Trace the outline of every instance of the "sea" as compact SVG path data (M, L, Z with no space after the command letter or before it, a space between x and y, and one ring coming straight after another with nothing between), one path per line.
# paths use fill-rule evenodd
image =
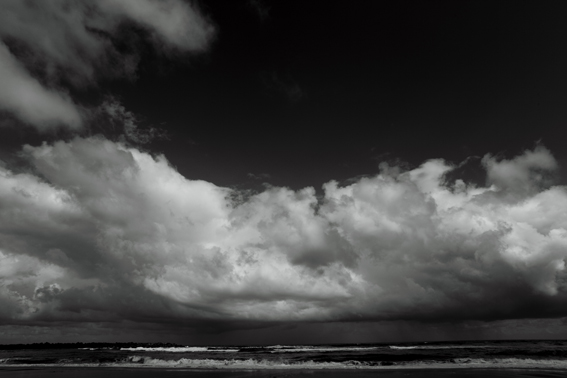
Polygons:
M427 377L525 377L567 377L567 341L557 340L516 340L512 341L481 341L368 344L300 345L276 345L256 346L244 345L222 346L200 346L165 344L103 343L0 345L0 377L182 377L308 377L312 378L353 376L360 378L373 377L406 378Z

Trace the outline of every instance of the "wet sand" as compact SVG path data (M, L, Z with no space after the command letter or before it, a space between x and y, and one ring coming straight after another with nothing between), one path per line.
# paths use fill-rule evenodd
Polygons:
M557 378L567 376L567 370L559 369L488 369L474 368L414 369L297 369L293 370L287 369L238 370L220 369L215 370L175 368L171 369L153 368L75 367L49 367L44 368L32 367L10 368L0 368L0 378L73 378L77 377L82 378L120 378L124 377L129 378L171 378L187 377L200 378L219 378L223 377L234 378L294 378L298 377L311 378L337 378L344 377L367 378L458 378L462 377L469 378L511 378L515 377L530 378Z

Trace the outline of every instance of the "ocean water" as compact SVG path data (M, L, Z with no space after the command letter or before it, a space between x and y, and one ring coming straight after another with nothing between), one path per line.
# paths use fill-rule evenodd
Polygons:
M136 344L30 345L0 346L0 377L80 376L89 377L100 376L102 372L108 378L115 376L165 377L173 375L219 377L267 377L284 376L337 377L344 376L371 377L377 376L392 377L542 377L567 377L567 341L473 341L467 342L450 342L399 344L305 345L237 346L183 346Z

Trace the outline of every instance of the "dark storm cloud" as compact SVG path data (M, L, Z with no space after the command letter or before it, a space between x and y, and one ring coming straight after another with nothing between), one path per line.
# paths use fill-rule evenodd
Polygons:
M69 96L66 86L70 85L75 87L96 86L100 78L117 77L132 77L135 73L139 58L136 49L118 49L116 44L124 34L124 27L133 24L147 31L154 42L155 47L162 50L199 51L206 49L214 33L213 27L189 3L178 0L122 0L116 1L102 0L94 2L58 0L48 1L30 1L8 0L3 2L0 17L0 78L3 84L0 88L0 108L13 114L19 119L40 129L61 125L74 129L81 128L86 111Z
M567 282L564 263L567 252L567 190L540 179L558 168L554 157L542 146L508 161L487 155L483 158L488 186L470 185L460 179L447 187L445 177L454 167L441 160L429 160L414 170L388 169L376 176L362 178L343 187L332 181L324 185L324 196L319 200L311 187L297 191L273 186L240 202L233 202L234 190L182 177L166 160L100 137L24 147L23 153L36 173L15 173L2 166L0 185L1 316L4 323L132 321L175 324L183 321L246 322L377 320L501 319L544 316L565 316Z

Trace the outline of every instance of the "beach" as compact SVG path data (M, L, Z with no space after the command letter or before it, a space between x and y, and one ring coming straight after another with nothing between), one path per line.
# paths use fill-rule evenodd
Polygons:
M223 377L234 378L275 378L284 377L337 378L342 377L369 378L374 377L397 378L445 378L454 377L477 378L485 377L506 378L518 377L529 378L545 378L566 377L567 369L555 369L539 368L521 369L509 368L493 369L471 368L449 368L441 369L437 368L387 369L253 369L219 369L215 370L207 369L122 368L102 367L19 367L17 368L0 368L0 377L7 378L25 378L32 377L36 378L53 377L70 378L74 377L91 378L97 378L103 376L107 378L116 378L133 377L146 378L161 377L165 378L172 377L219 378Z

